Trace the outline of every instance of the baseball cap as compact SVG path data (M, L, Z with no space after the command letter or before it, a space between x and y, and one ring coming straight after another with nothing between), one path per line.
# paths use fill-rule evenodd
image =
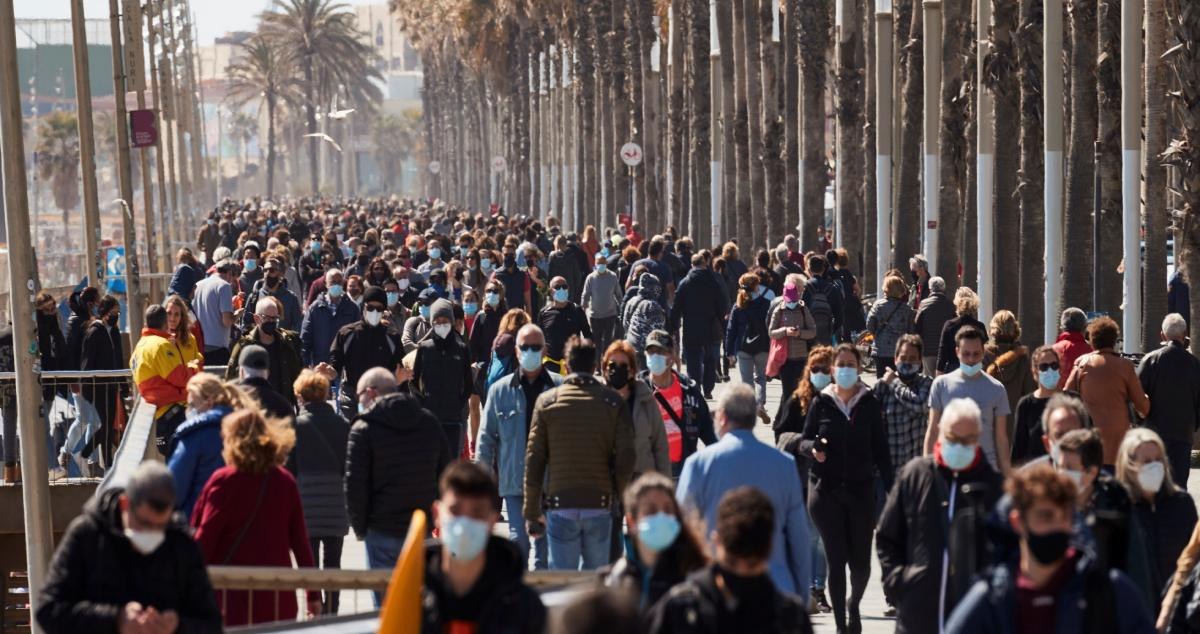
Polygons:
M670 334L664 330L659 329L651 332L646 338L645 349L649 350L652 348L660 348L668 351L673 350L673 342Z
M261 370L269 369L269 355L267 351L264 347L257 345L248 345L241 350L238 361L239 366L250 369Z

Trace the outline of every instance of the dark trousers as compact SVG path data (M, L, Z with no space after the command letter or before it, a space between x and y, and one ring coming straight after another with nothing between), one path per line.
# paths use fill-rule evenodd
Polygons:
M310 544L312 551L315 565L323 569L340 569L344 537L320 537L310 538ZM322 614L329 615L336 615L339 607L339 592L327 590L323 592L322 607ZM323 544L323 557L320 550Z
M809 491L808 507L814 523L822 538L828 563L828 587L836 624L840 632L845 627L847 610L846 583L846 571L849 566L851 590L849 601L850 613L857 614L869 580L871 568L871 545L874 526L875 506L875 493L874 482L869 481L840 487L823 489L816 484Z
M807 356L794 359L789 359L780 367L779 376L782 386L782 393L777 411L775 415L776 426L786 410L787 404L792 395L797 388L807 363Z
M457 459L462 452L464 446L465 426L464 422L448 422L442 421L442 427L443 431L446 436L452 459Z
M1164 443L1172 477L1176 485L1186 490L1188 478L1190 473L1191 451L1192 444L1188 442L1165 440Z
M705 395L710 394L714 388L717 378L717 366L719 362L719 344L700 342L684 342L684 360L689 378L699 383Z
M231 352L229 348L206 348L204 352L204 364L207 366L228 365Z

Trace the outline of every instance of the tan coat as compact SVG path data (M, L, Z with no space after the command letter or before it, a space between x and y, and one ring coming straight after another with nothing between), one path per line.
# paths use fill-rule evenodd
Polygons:
M781 339L787 337L787 328L792 327L799 328L799 337L788 337L788 360L792 360L807 357L809 348L808 342L817 336L817 327L811 312L801 300L795 309L789 309L782 301L771 311L768 330L771 339Z
M1122 358L1109 349L1088 353L1078 358L1066 383L1065 389L1079 393L1103 442L1104 454L1104 464L1111 465L1115 463L1120 443L1131 425L1127 405L1132 404L1138 416L1145 417L1149 414L1150 403L1139 382L1134 364L1130 361Z
M653 470L668 477L672 475L668 440L664 421L658 404L650 388L642 380L631 380L630 387L635 393L632 415L635 453L634 476Z

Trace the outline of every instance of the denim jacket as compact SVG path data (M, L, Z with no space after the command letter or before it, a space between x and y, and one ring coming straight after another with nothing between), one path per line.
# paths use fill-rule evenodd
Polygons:
M518 370L498 380L489 388L478 434L475 461L496 471L499 477L499 492L501 496L523 496L525 456L528 433L526 422L526 401ZM547 373L554 387L562 384L562 377L554 373Z

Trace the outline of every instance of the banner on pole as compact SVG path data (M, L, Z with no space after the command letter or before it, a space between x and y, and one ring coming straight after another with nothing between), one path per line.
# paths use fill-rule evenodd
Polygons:
M151 147L157 144L158 135L155 125L154 111L149 109L129 111L130 134L132 147L139 148Z

